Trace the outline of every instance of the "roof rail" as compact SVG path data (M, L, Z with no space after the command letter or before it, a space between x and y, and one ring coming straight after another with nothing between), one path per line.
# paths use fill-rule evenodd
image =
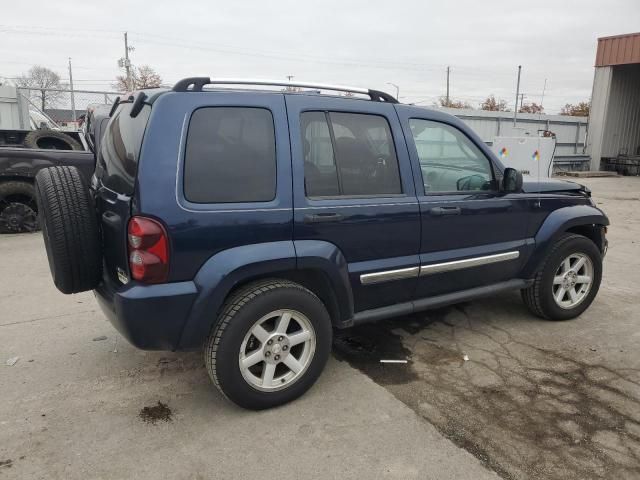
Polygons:
M355 93L367 95L374 101L393 103L398 103L397 99L390 95L381 91L357 87L314 83L305 82L256 79L222 78L212 79L208 77L191 77L180 80L176 83L172 90L177 92L196 91L202 91L205 85L241 85L272 86L293 87L310 88Z

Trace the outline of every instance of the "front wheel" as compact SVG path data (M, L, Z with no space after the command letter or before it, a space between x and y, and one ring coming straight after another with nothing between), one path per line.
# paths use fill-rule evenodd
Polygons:
M602 275L602 255L596 245L589 239L581 235L567 234L559 239L547 257L542 267L535 277L533 285L522 291L522 297L524 302L533 313L543 318L551 320L564 320L577 317L589 307L598 292Z
M310 291L298 284L285 280L273 279L253 283L241 289L227 301L205 345L205 361L210 377L221 392L232 401L242 407L257 410L268 408L286 403L300 396L309 389L321 374L330 353L332 332L330 319L324 304Z

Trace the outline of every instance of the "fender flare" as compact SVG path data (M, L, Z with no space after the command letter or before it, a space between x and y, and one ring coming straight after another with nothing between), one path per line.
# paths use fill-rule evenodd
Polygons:
M603 211L594 206L588 205L574 205L557 209L550 213L543 222L535 236L535 250L523 269L523 278L529 278L533 276L541 263L545 258L557 239L568 230L574 227L583 226L590 226L594 225L605 226L609 225L609 219Z
M179 345L179 349L185 349L198 348L210 332L211 327L216 320L218 312L229 292L238 284L251 277L263 276L272 272L295 269L295 252L292 240L259 244L252 244L232 248L216 253L203 264L194 278L194 283L198 292L181 333Z
M336 245L329 242L316 240L294 240L297 257L297 270L318 270L324 273L335 296L339 312L339 318L334 320L334 324L344 327L350 326L354 315L354 305L353 294L349 277L348 264L342 252Z
M253 279L283 272L305 269L322 270L334 291L343 321L353 316L353 302L344 255L335 246L326 242L306 241L299 242L285 241L259 244L253 244L236 247L219 252L208 259L199 270L194 279L194 283L198 292L183 327L178 348L184 350L199 348L217 319L218 313L229 293L238 285ZM297 259L296 250L299 246L302 255Z

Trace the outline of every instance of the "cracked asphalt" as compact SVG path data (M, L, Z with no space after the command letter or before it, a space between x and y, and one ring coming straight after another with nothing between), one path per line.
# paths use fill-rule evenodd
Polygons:
M509 479L537 479L640 478L640 301L638 297L640 278L640 177L579 179L592 189L595 202L608 213L612 225L609 231L610 248L605 260L603 284L594 304L579 319L563 322L543 321L529 314L521 303L519 293L512 293L412 316L360 327L342 333L336 340L335 353L388 390L457 445L467 450L502 477ZM408 365L380 364L378 358L409 359Z
M317 385L301 399L284 407L260 413L243 411L227 403L209 382L200 353L142 352L128 345L103 317L90 293L68 296L57 293L51 282L40 234L0 237L0 478L63 478L68 479L113 478L259 478L538 479L640 478L640 260L640 178L579 179L591 187L596 201L611 216L610 242L600 294L589 310L575 321L547 322L530 315L521 303L517 292L339 332L334 343L334 356ZM381 364L380 359L407 360L407 364ZM11 357L20 357L13 366L4 364Z

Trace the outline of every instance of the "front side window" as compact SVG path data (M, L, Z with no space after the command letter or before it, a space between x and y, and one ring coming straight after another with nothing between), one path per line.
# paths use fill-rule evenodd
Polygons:
M494 189L493 173L490 161L466 135L456 128L443 123L419 119L410 119L409 124L417 151L424 184L425 193L449 192L483 190L490 190Z
M307 197L364 196L382 196L402 193L397 158L389 124L385 118L378 115L331 112L304 112L301 116L301 125L305 173L305 187Z
M196 110L193 114L189 126L186 145L184 172L184 193L187 200L198 203L266 202L274 199L276 190L276 155L273 117L269 110L261 108L229 107L207 107Z

